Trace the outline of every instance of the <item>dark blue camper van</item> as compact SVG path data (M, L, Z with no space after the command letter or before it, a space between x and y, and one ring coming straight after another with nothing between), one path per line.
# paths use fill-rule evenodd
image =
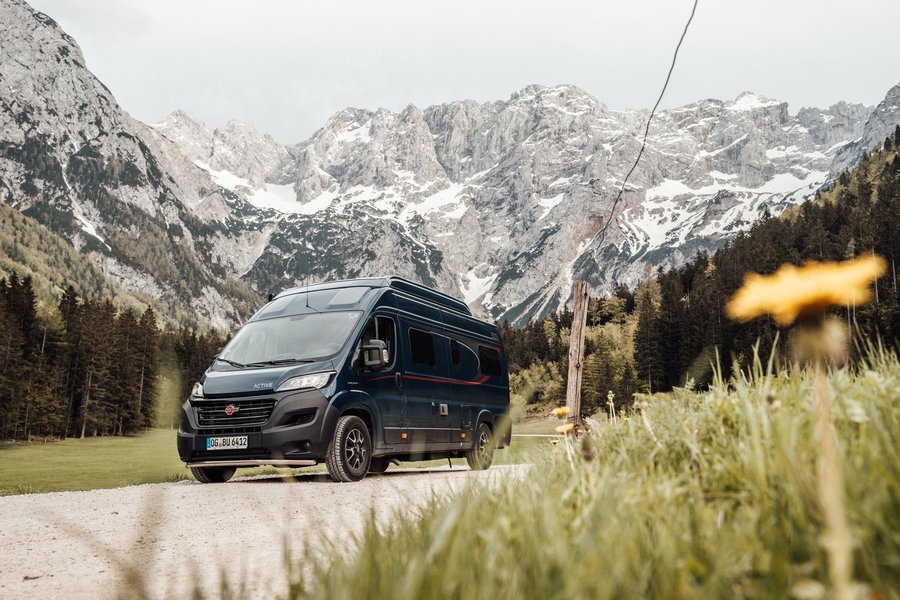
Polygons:
M474 318L464 302L399 277L341 281L288 290L278 295L255 314L216 357L184 405L177 443L180 456L200 482L224 482L231 478L237 468L264 465L295 467L325 462L333 480L357 481L369 473L383 472L392 460L420 460L465 456L472 470L490 467L494 449L509 446L509 386L506 359L496 326Z

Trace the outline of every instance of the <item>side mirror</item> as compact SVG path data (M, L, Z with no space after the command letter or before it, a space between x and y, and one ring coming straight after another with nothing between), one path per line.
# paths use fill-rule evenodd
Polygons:
M372 339L362 347L363 355L363 364L367 369L378 370L385 368L389 365L389 357L385 342L381 340Z

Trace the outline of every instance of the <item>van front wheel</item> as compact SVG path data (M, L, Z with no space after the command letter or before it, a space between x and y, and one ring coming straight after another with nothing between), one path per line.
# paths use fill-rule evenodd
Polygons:
M204 483L224 483L230 480L235 473L236 469L232 467L222 467L218 468L210 467L190 467L190 471L197 481Z
M483 470L491 467L493 456L494 446L491 429L486 423L482 423L477 427L473 448L465 452L466 460L471 470Z
M362 480L369 470L371 459L371 436L365 423L358 417L351 414L338 418L333 437L326 452L326 464L329 474L334 481L343 482L350 482Z

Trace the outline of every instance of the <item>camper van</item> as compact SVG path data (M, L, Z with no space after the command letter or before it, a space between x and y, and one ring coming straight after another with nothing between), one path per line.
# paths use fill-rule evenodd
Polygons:
M495 449L510 445L508 369L497 327L473 317L466 303L430 288L396 277L340 281L287 290L268 302L234 336L213 361L184 404L178 435L178 453L199 482L227 482L238 468L266 465L292 468L325 463L332 479L343 482L358 481L370 473L383 473L391 462L464 457L472 470L490 467Z

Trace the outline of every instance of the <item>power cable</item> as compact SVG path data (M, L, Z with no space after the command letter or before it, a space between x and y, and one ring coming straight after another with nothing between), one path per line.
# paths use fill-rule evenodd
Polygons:
M635 170L644 152L652 119L661 102L671 78L677 59L679 51L694 17L698 2L698 0L694 0L692 10L674 52L669 70L663 86L658 98L650 113L646 125L641 146L636 158L630 169L626 175L610 210L609 217L595 238L599 237L598 247L605 239L606 231L613 222L615 210L621 199L628 181Z

